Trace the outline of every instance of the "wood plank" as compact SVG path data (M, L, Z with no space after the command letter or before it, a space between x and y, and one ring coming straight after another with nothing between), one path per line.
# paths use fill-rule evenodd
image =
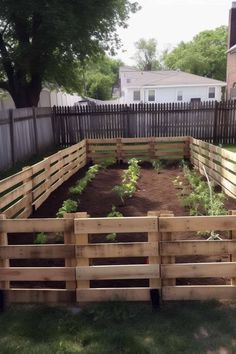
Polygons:
M158 217L152 217L146 216L148 217L136 217L104 218L93 218L89 219L83 218L79 219L75 219L75 234L84 233L91 233L95 234L106 233L110 233L114 232L119 233L127 232L131 233L140 232L154 232L158 230Z
M0 198L0 209L1 209L5 207L9 204L11 203L18 198L25 195L28 192L32 189L32 183L30 182L28 182L24 184L11 191L4 195Z
M202 240L200 241L179 241L161 242L160 249L160 254L164 256L174 256L197 255L210 255L214 256L217 255L221 255L236 254L236 240L234 241L226 240L228 241L213 241Z
M7 247L8 241L8 237L7 233L1 232L0 233L0 247ZM0 269L5 269L5 268L9 267L9 258L7 257L3 259L0 258ZM11 286L10 285L9 281L0 281L0 288L3 289L7 289ZM4 214L0 214L0 221L6 219L6 217Z
M160 234L157 230L156 232L149 232L148 235L148 242L151 243L157 243L159 246L160 238ZM149 256L148 259L148 263L160 267L160 262L159 249L158 252L153 256ZM149 282L149 286L153 288L160 288L161 286L161 279L156 279L161 277L159 276L154 279L150 277ZM149 211L148 214L148 216L153 216L158 218L160 214L160 212L156 211Z
M16 289L12 288L12 289L5 290L6 297L7 303L17 303L36 304L40 303L41 304L52 304L71 303L69 304L75 303L75 291L72 291L64 289Z
M2 193L11 188L15 185L24 181L25 179L30 177L31 175L31 171L27 170L23 171L21 171L0 181L0 193Z
M89 302L112 301L150 301L150 288L92 288L88 289L77 289L77 302Z
M76 257L95 258L132 257L140 257L155 256L159 254L158 243L156 242L136 242L134 243L130 242L125 243L102 243L98 244L78 245L76 247Z
M75 237L75 242L77 246L84 245L88 245L89 241L89 236L87 232L78 232L74 231ZM81 257L76 257L76 267L88 267L89 265L89 258L87 257L83 257L79 256ZM78 276L77 279L77 285L76 283L77 289L83 289L90 288L90 281L85 279L78 279ZM89 218L89 214L88 216L87 212L80 212L75 214L75 218L81 219L82 218L87 219ZM74 228L75 230L75 225Z
M4 281L61 281L76 280L76 275L75 268L71 267L39 267L35 268L29 267L11 267L7 268L0 268L0 278Z
M4 213L8 219L11 218L21 210L27 206L28 204L29 197L26 195L18 201L16 202L5 210Z
M63 232L66 228L66 226L65 219L53 219L46 218L48 219L32 219L8 220L10 219L4 220L0 220L0 232L15 233L21 233L42 232Z
M75 245L59 245L57 244L53 245L12 245L0 246L0 260L7 259L40 259L44 258L47 259L51 259L70 258L75 257Z
M218 231L231 230L236 230L236 216L227 215L225 216L197 216L187 217L189 216L183 217L166 217L164 218L160 217L159 220L160 231L165 232L193 231L220 230Z
M206 285L208 286L202 285L203 286L171 286L170 287L166 286L162 288L162 296L163 300L176 300L180 301L191 300L210 300L214 299L221 300L235 300L236 296L236 286L216 285Z
M161 275L162 279L169 278L190 278L223 277L233 277L236 273L236 262L214 262L210 263L201 263L169 264L161 265Z
M76 268L76 276L78 280L84 280L82 279L90 280L113 279L137 279L160 278L160 269L159 264L154 264L150 265L144 264L139 265L135 264L136 265L116 265L94 266L82 266Z

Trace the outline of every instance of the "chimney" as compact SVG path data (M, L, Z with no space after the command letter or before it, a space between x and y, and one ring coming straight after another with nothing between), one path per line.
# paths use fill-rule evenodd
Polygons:
M233 1L232 3L232 7L230 11L229 18L229 27L228 31L229 35L228 44L228 48L229 50L232 46L236 45L236 1Z

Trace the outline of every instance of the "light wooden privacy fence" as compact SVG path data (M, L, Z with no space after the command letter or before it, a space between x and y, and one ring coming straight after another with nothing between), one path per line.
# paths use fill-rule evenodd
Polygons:
M203 165L205 169L211 180L213 180L216 184L221 186L223 191L228 195L236 199L236 154L227 150L221 148L194 138L190 138L190 151L191 161L194 166L203 174Z
M150 301L152 290L159 291L163 300L195 300L218 299L234 299L236 295L236 240L235 236L236 228L236 216L175 217L169 212L149 212L147 217L117 218L88 218L86 213L67 214L64 219L39 219L11 220L0 217L0 286L8 303L77 303L107 301ZM62 235L64 244L30 245L8 245L8 234L15 234L19 243L21 235L35 232L58 233ZM193 240L189 241L176 239L176 234L197 231L205 231L211 229L230 232L231 239L222 241ZM149 281L146 286L136 287L125 286L96 287L91 282L109 280L116 281L120 279L129 280L136 279ZM211 285L207 284L203 285L176 285L176 280L183 279L193 280L207 278L225 278L229 285ZM9 265L9 260L25 260L42 261L43 259L61 261L61 266L44 267L35 265L26 267ZM109 243L104 240L104 235L112 232L133 236L135 241ZM179 256L199 256L211 257L203 263L191 262L176 263ZM142 242L135 240L136 233L143 233L145 237ZM53 285L42 286L40 282L53 282ZM94 260L102 259L102 265L95 265ZM131 260L138 257L139 262L131 265ZM212 257L221 257L221 262L214 261ZM24 282L20 286L13 282ZM54 284L60 281L60 288ZM33 280L34 288L29 285ZM107 262L113 259L113 265ZM95 244L92 236L97 238Z

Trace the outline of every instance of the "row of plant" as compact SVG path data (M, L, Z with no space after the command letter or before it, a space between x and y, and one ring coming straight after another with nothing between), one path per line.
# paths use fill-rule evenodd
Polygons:
M206 177L206 181L195 171L191 170L184 162L183 166L183 170L184 180L179 176L173 181L175 186L180 190L179 196L181 203L189 212L191 216L212 216L223 215L227 214L227 210L225 209L224 204L226 197L223 193L215 192L214 187L210 181L205 169L203 168ZM210 238L214 239L218 239L219 235L214 232L216 231L206 231L203 235L210 235Z
M118 185L114 186L113 190L119 197L123 205L125 203L125 199L132 197L134 193L135 193L137 188L137 184L140 174L140 170L139 161L135 158L133 158L128 161L128 169L124 171L122 181L120 185Z

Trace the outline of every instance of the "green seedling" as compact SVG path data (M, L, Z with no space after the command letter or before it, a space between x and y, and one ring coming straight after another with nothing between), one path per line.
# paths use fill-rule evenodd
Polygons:
M77 211L78 207L78 202L70 199L64 201L62 207L58 210L57 214L56 214L58 218L63 218L65 213L72 213Z

